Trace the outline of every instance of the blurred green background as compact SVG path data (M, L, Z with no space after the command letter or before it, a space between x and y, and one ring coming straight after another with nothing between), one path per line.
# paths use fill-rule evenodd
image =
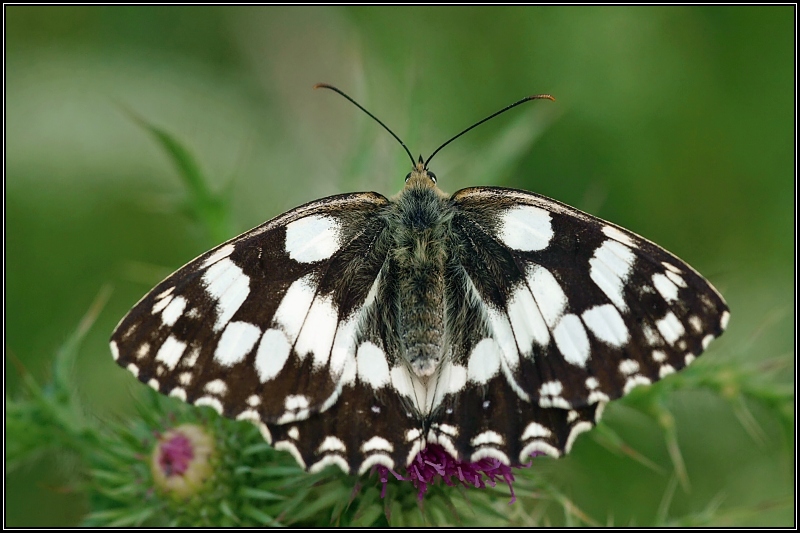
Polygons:
M373 190L390 196L400 189L410 164L398 145L365 116L334 93L310 90L317 81L338 85L384 121L417 153L427 154L457 131L527 94L551 92L558 101L530 103L475 130L439 154L431 167L446 192L473 185L511 186L542 193L622 225L668 248L707 276L725 296L733 313L728 332L687 373L710 364L726 370L765 368L766 387L794 387L794 227L795 7L760 8L668 7L354 8L6 7L6 351L44 382L53 356L105 283L115 292L85 342L76 365L79 394L96 420L124 416L142 386L112 362L106 342L116 322L141 296L167 274L217 242L180 209L186 192L170 158L128 112L170 132L196 155L214 189L230 195L233 235L304 202L345 191ZM790 525L793 517L794 441L780 426L781 413L750 395L741 402L697 388L668 395L691 488L677 487L668 516L708 516L709 524ZM594 437L582 436L568 458L534 465L532 475L550 476L583 512L600 524L654 524L671 482L669 472L660 474L609 452ZM63 488L70 467L55 454L6 475L6 525L76 524L88 508L83 497ZM668 470L672 466L660 427L622 401L608 409L606 423L637 451ZM6 391L13 397L20 387L19 373L6 355ZM517 523L526 523L526 509L511 511Z

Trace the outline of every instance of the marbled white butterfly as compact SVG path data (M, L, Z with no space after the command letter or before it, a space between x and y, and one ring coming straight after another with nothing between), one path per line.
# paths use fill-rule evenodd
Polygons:
M730 314L720 294L690 266L643 237L558 202L530 192L496 187L470 187L450 195L440 191L426 161L414 160L403 191L390 199L373 192L338 195L311 202L279 216L199 256L152 289L117 326L110 343L116 361L154 389L193 404L209 406L227 417L254 422L274 448L288 450L302 466L315 471L333 463L349 473L363 473L373 466L405 467L429 444L439 444L457 459L473 462L488 456L507 464L523 464L536 451L557 457L569 451L577 435L593 427L606 403L685 367L725 330ZM484 120L531 99L551 97L542 95L521 100Z

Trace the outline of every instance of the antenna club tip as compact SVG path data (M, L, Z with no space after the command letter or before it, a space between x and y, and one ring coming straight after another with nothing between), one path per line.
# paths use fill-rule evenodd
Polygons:
M322 88L333 89L334 89L334 87L326 83L318 83L313 86L313 88L314 90Z
M548 94L540 94L536 95L532 95L527 98L531 100L538 99L547 99L551 101L555 101L556 100L552 95Z

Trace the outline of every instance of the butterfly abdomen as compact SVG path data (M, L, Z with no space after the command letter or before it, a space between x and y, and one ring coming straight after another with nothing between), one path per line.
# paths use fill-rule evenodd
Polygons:
M394 239L392 255L392 271L397 281L396 320L395 328L400 345L400 353L419 377L427 377L435 372L445 353L445 310L447 306L445 294L445 272L448 256L450 212L446 197L435 188L411 182L395 200L392 206L390 229Z

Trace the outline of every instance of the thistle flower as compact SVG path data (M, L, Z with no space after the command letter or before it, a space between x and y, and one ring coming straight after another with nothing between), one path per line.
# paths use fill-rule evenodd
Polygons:
M151 469L156 487L173 496L180 499L186 498L197 492L211 475L213 471L211 462L215 451L214 440L203 428L194 424L183 424L162 434L153 450L151 458Z
M459 482L466 487L486 488L486 486L495 487L499 478L508 485L511 495L510 504L516 500L513 488L514 477L512 467L505 465L497 459L489 457L473 462L460 461L452 457L441 445L431 444L420 452L406 469L405 475L380 465L373 470L378 472L379 478L383 485L380 497L385 497L390 473L398 480L411 482L418 491L418 499L422 501L430 486L436 483L439 478L448 486L454 486ZM519 465L518 468L530 465Z

